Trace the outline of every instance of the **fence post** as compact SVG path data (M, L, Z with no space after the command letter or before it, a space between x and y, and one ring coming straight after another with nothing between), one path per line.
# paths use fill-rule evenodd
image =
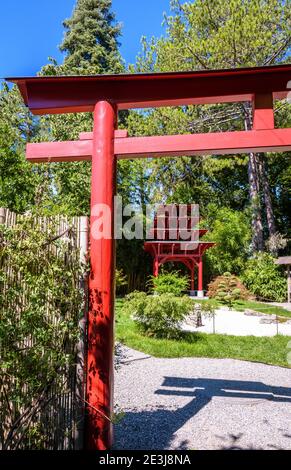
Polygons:
M0 210L0 224L4 224L5 220L5 209L1 207Z
M76 401L77 405L76 410L76 419L75 442L75 450L80 450L84 449L84 428L85 408L83 399L85 398L85 385L86 381L85 374L85 366L86 348L85 344L88 303L87 274L80 280L80 286L84 293L84 311L82 316L79 321L79 328L80 336L76 349ZM79 218L79 238L80 262L85 265L87 261L88 243L88 217L83 216Z

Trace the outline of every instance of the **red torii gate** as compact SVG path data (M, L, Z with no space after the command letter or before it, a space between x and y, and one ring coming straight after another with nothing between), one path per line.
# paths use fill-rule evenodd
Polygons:
M112 426L107 417L111 416L113 399L113 376L115 243L113 237L113 200L116 184L116 162L118 158L130 158L189 155L230 154L250 152L286 151L291 149L291 129L274 129L273 100L286 98L288 82L291 78L291 65L248 68L241 69L172 73L117 75L7 78L17 84L26 104L35 115L86 112L94 112L94 133L82 135L78 142L50 142L27 145L27 159L32 162L92 160L92 166L90 251L91 255L91 272L89 282L88 343L87 362L87 408L86 447L90 449L108 449L112 443ZM115 131L117 124L117 111L121 109L233 102L248 101L253 102L253 130L249 131L154 137L127 137ZM94 209L101 203L111 208L111 238L95 239L92 228L99 215Z

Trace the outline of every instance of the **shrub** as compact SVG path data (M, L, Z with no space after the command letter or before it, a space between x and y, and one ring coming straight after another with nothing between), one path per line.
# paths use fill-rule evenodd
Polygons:
M116 290L118 292L125 286L128 284L126 275L124 274L122 269L116 269L115 274L116 274L115 278Z
M57 236L58 225L51 220L44 231L44 224L30 215L21 219L12 227L0 226L0 333L1 393L0 420L3 424L0 436L0 448L8 450L26 448L45 448L49 434L56 422L51 411L56 416L62 411L60 398L70 390L71 377L75 376L75 346L80 334L78 323L83 307L83 293L80 287L80 280L84 275L85 266L79 263L79 251L75 243L76 237L73 232L66 237Z
M151 283L153 292L159 294L170 293L176 296L181 296L183 292L189 289L189 280L187 276L182 275L177 271L171 271L173 272L165 273L161 274L156 277L152 276L150 281Z
M242 275L243 281L249 290L259 298L261 299L281 302L286 299L286 281L282 273L282 268L274 263L275 259L273 256L268 253L259 253L253 258L248 260L246 267Z
M249 249L251 237L250 220L246 213L226 208L217 209L217 206L210 205L208 208L208 219L210 231L205 235L204 240L214 241L217 244L212 249L207 251L206 255L206 259L209 265L209 271L218 275L222 275L225 271L240 274L243 270L249 254Z
M227 272L217 278L209 284L207 294L210 298L214 298L226 304L231 307L234 301L240 299L248 299L251 297L250 294L246 288L242 283L238 277Z
M181 332L178 326L193 309L193 302L188 296L176 297L170 293L161 294L157 296L147 295L142 292L133 292L127 296L123 306L123 311L131 315L138 325L147 335L161 338L176 338L180 336Z

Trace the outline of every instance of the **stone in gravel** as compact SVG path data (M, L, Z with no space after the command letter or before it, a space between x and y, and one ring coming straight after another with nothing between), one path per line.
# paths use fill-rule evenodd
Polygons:
M255 311L250 309L246 309L244 312L244 315L251 316L264 316L266 315L260 312Z
M260 322L260 323L269 324L276 323L277 321L277 319L275 315L268 315L270 316L261 319Z

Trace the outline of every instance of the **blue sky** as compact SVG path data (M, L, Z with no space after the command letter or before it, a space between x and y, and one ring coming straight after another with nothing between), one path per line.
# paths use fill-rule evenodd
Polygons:
M34 75L40 70L41 66L47 64L49 56L55 57L61 63L62 55L58 50L58 46L62 40L64 30L61 22L66 18L70 17L76 0L50 0L46 1L36 0L6 0L1 2L0 17L0 77L15 76L27 76ZM170 0L113 0L113 8L119 21L123 24L123 34L121 38L121 53L127 62L134 62L136 56L140 49L140 39L142 35L149 36L160 36L164 31L161 25L163 18L163 12L169 12L169 6Z

